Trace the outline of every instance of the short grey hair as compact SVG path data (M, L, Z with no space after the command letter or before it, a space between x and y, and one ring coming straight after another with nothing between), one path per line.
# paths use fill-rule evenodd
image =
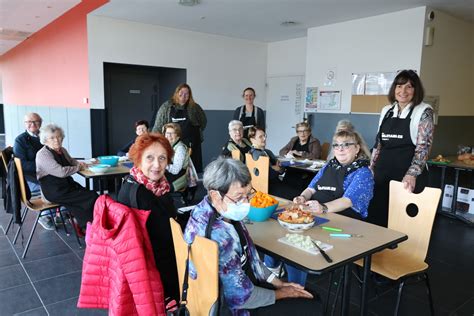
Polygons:
M221 157L211 163L204 169L203 182L204 187L207 191L216 190L222 194L226 194L232 184L237 183L244 187L248 185L251 181L251 176L247 166L240 161L234 159Z
M233 127L238 125L239 126L243 128L243 123L241 121L237 120L233 120L229 122L228 127L228 129L230 132Z
M351 122L352 121L346 120L342 120L338 121L335 132L336 133L342 130L351 131L349 132L353 132L355 131L355 127L354 126Z
M60 126L53 123L51 123L46 125L40 129L40 139L42 144L45 144L47 139L51 137L54 133L59 132L59 133L63 140L65 137L65 135L63 130Z

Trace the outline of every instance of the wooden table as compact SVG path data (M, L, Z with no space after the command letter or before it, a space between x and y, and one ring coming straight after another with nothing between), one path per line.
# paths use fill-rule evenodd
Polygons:
M442 197L444 197L445 190L445 186L446 168L453 168L455 172L453 195L450 212L443 211L440 202L440 210L441 214L448 215L464 222L472 225L473 223L467 219L461 216L456 214L456 208L458 189L459 175L460 171L472 172L474 169L474 165L467 164L462 162L457 159L457 156L451 156L447 157L444 157L452 163L445 164L441 164L430 161L426 162L431 166L435 166L441 168L441 183Z
M117 180L130 173L130 168L120 163L115 167L109 168L106 172L102 173L95 173L88 169L82 170L77 173L85 178L86 185L86 189L90 190L90 179L99 179L99 190L100 194L103 194L103 190L101 182L102 179L107 178L113 177L115 185L116 192L117 194L120 187L120 181Z
M300 159L296 158L294 159L290 159L297 163L294 165L286 165L283 167L288 168L292 168L300 170L302 170L310 172L314 174L318 172L322 167L318 168L308 168L316 161L321 162L325 162L322 160L309 160L309 162L304 162L308 160L306 159ZM288 162L289 160L288 158L282 157L278 157L279 162Z
M360 259L364 259L364 269L361 302L361 315L366 315L368 298L367 291L367 286L372 254L387 248L392 248L408 238L406 234L333 213L321 216L330 220L326 225L332 227L341 228L345 233L362 234L362 238L331 238L328 232L316 226L304 232L302 234L334 246L326 252L334 261L328 264L321 255L314 255L277 241L288 233L276 220L270 219L264 222L253 222L247 227L254 242L258 249L265 253L280 259L285 262L309 273L318 275L332 271L340 267L344 267L344 278L342 308L343 315L347 315L349 311L350 285L351 274L350 269L351 263ZM281 207L289 202L279 199Z

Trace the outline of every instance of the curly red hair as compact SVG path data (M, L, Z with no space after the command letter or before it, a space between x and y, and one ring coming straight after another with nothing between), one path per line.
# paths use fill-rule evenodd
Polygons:
M168 163L170 163L173 156L174 152L169 142L162 134L156 133L145 133L137 137L134 143L131 147L128 154L130 160L133 161L135 166L138 166L142 158L143 152L151 145L155 143L159 143L162 147L163 146L167 154L168 159Z

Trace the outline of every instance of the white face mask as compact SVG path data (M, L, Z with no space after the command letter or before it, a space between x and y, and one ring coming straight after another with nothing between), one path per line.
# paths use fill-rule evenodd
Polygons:
M227 211L223 211L221 214L222 216L231 220L237 221L241 221L242 220L248 215L250 208L250 203L231 203L223 202L225 203L227 207ZM217 194L221 195L219 192Z

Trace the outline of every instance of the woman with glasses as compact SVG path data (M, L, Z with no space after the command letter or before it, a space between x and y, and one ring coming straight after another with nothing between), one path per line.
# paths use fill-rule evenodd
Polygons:
M301 285L284 282L275 277L262 263L248 231L242 221L248 213L250 206L249 201L251 194L251 176L247 167L240 161L221 157L207 165L203 177L203 183L207 193L203 200L194 208L184 233L184 237L188 243L192 243L196 236L203 236L216 242L218 246L219 258L219 279L221 286L220 292L223 296L224 306L220 306L219 315L288 315L292 314L309 315L321 315L321 306ZM190 276L196 273L191 266Z
M84 236L87 222L92 222L94 205L98 195L93 191L87 190L78 183L73 180L72 175L87 168L86 164L78 161L71 157L66 149L62 145L65 136L62 128L54 124L48 124L42 128L40 133L41 141L44 145L36 155L36 175L40 184L43 196L48 201L59 204L67 208L74 215L73 224L75 229L79 236Z
M374 183L372 173L369 169L369 159L361 150L361 140L357 133L346 131L339 131L334 136L332 145L335 157L326 163L313 179L307 188L298 196L293 199L294 203L305 205L309 211L315 214L324 214L330 212L335 212L355 219L364 220L367 216L369 203L372 197ZM287 266L288 276L289 281L305 285L307 274L290 266ZM272 268L276 267L277 263L266 260L265 263Z
M187 146L180 140L181 134L181 129L178 123L169 123L164 125L163 129L163 133L166 138L169 142L173 149L174 153L172 161L166 168L167 172L165 174L166 177L171 186L172 191L178 191L184 189L187 185L187 172L188 166L190 162L190 158Z
M230 138L226 145L222 149L222 156L227 157L232 157L232 150L239 150L240 154L240 161L245 162L245 154L248 153L251 148L251 144L244 136L244 131L242 122L238 120L231 120L228 125L228 129Z
M283 147L279 152L279 156L284 156L288 154L292 155L293 157L311 159L319 159L321 155L321 146L320 142L317 138L313 137L311 133L311 129L309 123L305 122L301 122L296 125L296 130L297 136L291 138L288 144Z
M374 198L371 202L368 222L387 227L388 223L388 208L389 186L390 180L402 181L407 190L418 193L424 189L428 177L426 163L432 146L434 129L433 110L431 106L422 102L424 95L424 89L418 76L413 70L403 70L396 76L387 96L392 104L385 106L382 110L379 122L379 128L374 148L370 167L374 174L375 183Z
M177 212L170 194L170 185L165 176L166 167L170 163L173 156L173 150L169 142L163 135L156 133L146 133L137 137L129 152L129 157L133 162L134 166L130 169L130 175L123 179L122 186L118 195L117 201L127 206L150 211L146 225L153 251L156 264L161 276L166 302L179 299L179 287L175 255L169 218L177 218Z
M369 159L371 156L371 154L367 144L360 133L356 130L354 125L348 120L339 120L336 126L335 133L339 132L344 130L349 131L356 133L359 137L361 141L361 150ZM327 158L328 161L334 158L334 152L332 148L331 149Z

